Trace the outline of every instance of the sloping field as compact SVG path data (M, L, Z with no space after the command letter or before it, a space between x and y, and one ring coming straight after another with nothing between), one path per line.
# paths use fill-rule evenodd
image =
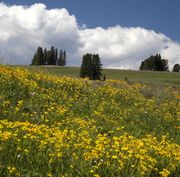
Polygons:
M179 136L180 96L178 88L170 85L166 87L162 87L160 92L154 93L153 88L141 83L127 83L123 80L90 81L86 79L82 79L58 76L59 68L54 68L50 72L51 68L33 67L29 68L4 66L0 66L0 172L0 176L16 176L25 177L29 176L40 177L56 177L63 176L67 177L82 176L93 177L105 176L109 177L113 176L128 177L157 177L162 176L179 177L180 173L180 153ZM69 68L62 68L64 71Z
M110 69L105 69L104 67L103 72L104 76L105 75L107 79L120 80L125 80L126 77L129 81L135 81L140 82L151 83L170 84L179 85L180 87L180 73L168 72L161 72L141 71L126 70ZM73 77L79 77L80 69L81 68L75 67L64 67L44 66L38 66L40 67L34 66L32 66L27 68L36 71L40 70L46 72L46 73L50 73L54 75L68 76Z

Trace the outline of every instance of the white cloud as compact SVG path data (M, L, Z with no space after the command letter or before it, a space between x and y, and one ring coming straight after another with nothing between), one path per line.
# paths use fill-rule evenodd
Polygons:
M118 26L110 27L106 29L99 27L92 29L88 29L85 24L79 26L74 15L70 15L66 9L54 9L48 10L44 4L35 4L29 7L19 6L8 6L0 2L0 63L19 64L30 64L33 54L38 46L47 47L53 46L67 50L68 58L68 64L79 66L81 62L83 54L88 52L95 53L99 53L104 67L137 69L143 59L148 57L153 54L161 53L163 57L168 59L170 66L174 65L176 63L180 63L180 44L172 40L163 34L142 28L137 27L135 28L129 28Z
M148 30L140 28L124 28L120 26L115 26L117 27L113 27L106 29L100 28L92 29L88 29L81 31L81 39L85 46L81 49L82 53L86 51L94 52L99 53L103 59L106 64L107 62L109 67L134 68L138 68L142 59L147 57L160 51L163 46L163 40L165 39L170 40L162 34L158 34L153 31Z
M7 59L2 61L0 61L15 64L30 64L33 54L38 46L49 47L53 45L59 47L63 49L67 49L67 52L71 54L75 53L81 45L79 39L79 31L77 25L76 18L70 15L66 9L57 9L47 10L45 4L35 4L29 7L17 6L11 6L9 7L1 3L0 6L0 53L1 58Z

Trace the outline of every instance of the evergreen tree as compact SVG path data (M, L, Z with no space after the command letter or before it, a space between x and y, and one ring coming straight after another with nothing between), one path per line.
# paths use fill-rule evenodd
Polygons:
M57 61L57 65L60 66L60 51L59 53L58 60Z
M98 54L94 55L90 54L85 54L87 55L83 55L83 58L81 66L80 77L84 78L87 77L92 80L100 80L102 75L102 65Z
M100 80L102 75L102 65L98 54L94 55L93 55L92 59L91 72L91 76L90 76L92 80Z
M162 59L161 62L161 71L169 71L168 60L164 59Z
M155 71L168 71L168 60L162 59L160 54L158 54L154 56L151 56L143 61L142 62L140 66L140 70L144 70Z
M47 49L45 47L44 52L44 65L47 65Z
M44 63L44 56L42 47L38 47L36 53L35 52L34 56L32 60L32 64L30 65L43 65Z
M59 66L63 66L63 51L61 49L59 55L58 64Z
M171 71L176 72L180 72L180 65L179 64L175 64L173 67L173 70Z
M33 60L34 65L43 65L43 51L42 47L38 47L36 54L34 56L34 60L33 58L34 62Z
M47 65L51 65L51 52L49 51L46 52L47 61Z
M85 77L89 77L90 76L91 68L91 61L92 55L90 54L85 54L87 55L83 55L83 58L81 66L80 77L85 78Z
M60 50L59 56L58 60L57 65L61 66L65 66L66 64L66 51Z
M154 61L155 65L154 66L155 70L153 71L162 71L162 67L161 58L160 54L158 54L154 57L155 63Z
M145 63L146 62L142 61L139 69L141 70L145 70Z
M55 50L53 46L52 45L50 52L50 65L55 65L56 64L55 57Z
M66 51L64 51L63 54L62 62L62 66L65 66L66 64Z
M56 47L55 52L55 64L58 65L58 49Z
M35 53L33 58L32 61L31 65L35 65L36 59L36 53Z

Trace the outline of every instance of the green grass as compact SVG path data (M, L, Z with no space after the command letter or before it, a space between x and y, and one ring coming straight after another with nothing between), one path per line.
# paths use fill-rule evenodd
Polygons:
M126 70L112 69L103 69L103 74L105 74L107 79L122 80L124 80L126 76L129 82L130 81L140 82L149 83L159 83L167 85L169 84L177 85L175 86L180 85L180 73L166 72L160 72L140 71ZM54 74L52 75L57 75L75 77L79 77L80 69L79 67L63 67L45 66L32 66L27 68L36 71L40 70L44 72Z
M31 70L37 72L35 71L40 71L45 72L49 74L51 74L59 76L64 76L75 77L79 77L80 69L79 67L66 67L50 66L26 66L27 69Z
M179 73L165 72L157 72L141 71L123 70L117 70L109 69L105 69L104 72L105 75L107 75L107 78L117 79L125 79L123 78L127 77L127 79L131 81L150 82L161 82L165 83L180 84L180 75Z
M67 77L55 76L58 75L66 75L78 77L79 68L57 67L34 67L24 66L18 67L0 66L0 173L0 177L31 177L75 177L116 177L114 176L123 177L179 177L180 171L179 121L180 105L179 99L180 94L176 90L177 87L166 85L156 84L159 82L152 82L152 84L136 84L136 83L113 80L99 81L92 81ZM105 70L110 74L115 75L111 70ZM133 71L128 71L133 77ZM116 70L118 73L124 72Z

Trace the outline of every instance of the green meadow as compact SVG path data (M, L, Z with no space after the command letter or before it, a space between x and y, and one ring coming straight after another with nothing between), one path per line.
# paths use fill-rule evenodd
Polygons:
M0 176L3 177L179 177L180 173L180 153L179 130L180 103L179 74L175 73L146 72L104 69L103 71L107 78L105 81L92 81L78 78L79 68L65 67L56 67L0 66ZM129 78L126 83L125 77Z
M154 83L169 84L180 85L180 73L170 72L162 72L154 71L156 72L146 71L142 71L128 70L112 69L108 69L104 68L103 70L103 74L105 75L107 79L121 80L125 80L126 76L128 81L140 82L149 83ZM27 67L28 69L36 71L40 70L45 72L48 73L56 75L65 76L75 77L79 77L80 69L79 67L64 67L44 66L30 66L32 67Z

